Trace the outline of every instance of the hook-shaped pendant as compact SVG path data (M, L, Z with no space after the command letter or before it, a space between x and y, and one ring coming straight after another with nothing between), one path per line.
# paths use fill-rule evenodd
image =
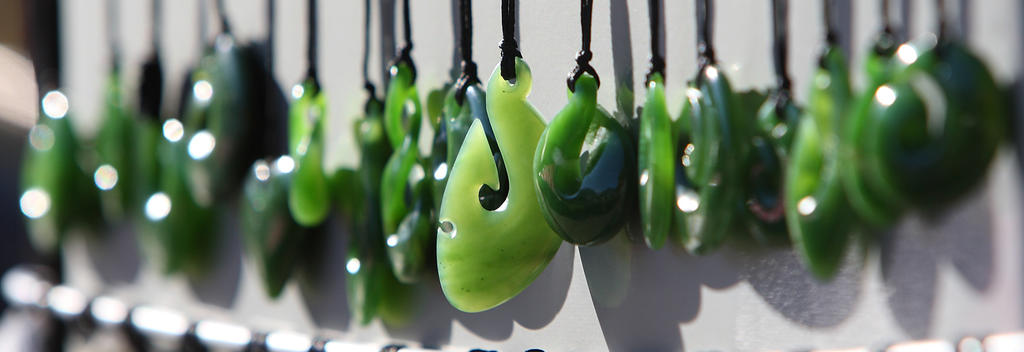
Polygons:
M867 111L869 123L864 128L863 152L877 172L870 176L882 192L911 205L928 210L939 209L966 194L982 180L1007 128L1002 94L986 66L961 43L927 37L921 41L902 45L898 48L892 78L874 91Z
M323 164L326 124L326 104L324 95L314 80L307 80L303 85L302 93L292 105L289 114L289 151L297 164L288 198L288 204L292 217L300 224L308 227L320 224L327 216L330 206L328 186Z
M495 190L499 185L498 169L481 122L473 121L453 167L441 205L437 238L437 263L440 282L446 297L453 306L462 311L477 312L493 308L512 298L524 289L540 274L557 252L562 241L545 221L536 221L543 216L533 184L532 166L534 149L544 129L544 124L538 112L525 99L531 89L532 77L529 67L521 58L515 58L516 78L513 83L502 78L499 64L489 79L486 102L488 115L508 174L508 198L494 211L483 208L478 192L486 185Z
M566 241L574 244L587 245L603 242L619 232L627 219L628 200L632 198L632 186L630 181L635 173L634 149L628 132L610 114L596 103L598 86L595 77L585 72L575 81L575 91L569 93L569 103L555 117L545 130L540 139L533 162L534 182L544 216L551 228Z
M29 237L33 246L44 253L55 253L70 227L77 225L93 225L101 217L97 191L92 179L79 165L77 156L80 146L70 121L67 98L61 91L50 91L42 97L39 121L29 132L20 177L20 186L22 193L19 200L20 209L27 222Z
M384 236L388 254L396 276L401 282L410 283L418 281L425 270L433 241L430 213L431 209L429 185L418 147L418 140L422 111L411 67L406 62L400 62L391 67L391 77L385 102L384 116L387 136L392 146L396 151L386 163L381 182L381 208Z
M682 112L675 124L675 155L676 174L673 236L691 253L704 254L720 246L732 231L737 205L742 204L746 180L743 166L750 148L751 109L743 109L729 82L715 64L709 63L703 67L693 85L688 89Z
M843 258L852 222L841 176L838 150L840 125L848 113L850 94L850 85L844 56L838 46L831 44L821 58L819 67L812 78L811 92L807 109L800 121L789 156L790 161L785 174L785 211L790 235L793 245L813 274L820 278L829 278L835 275Z

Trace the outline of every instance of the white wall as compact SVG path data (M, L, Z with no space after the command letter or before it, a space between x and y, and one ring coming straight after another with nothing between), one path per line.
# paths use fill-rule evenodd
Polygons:
M551 351L709 350L799 349L880 346L905 339L935 337L947 339L1023 328L1021 210L1019 165L1008 147L992 168L989 185L952 212L932 221L911 218L870 250L851 255L841 276L827 285L813 281L788 250L731 247L700 259L668 249L656 252L624 243L577 249L566 244L541 278L519 297L492 311L474 315L453 311L433 283L422 288L421 311L413 327L389 331L377 322L364 329L347 322L340 271L322 298L313 297L291 284L280 301L268 303L250 266L239 269L237 234L228 231L216 277L193 285L182 278L166 278L132 253L134 243L124 233L100 244L70 243L68 269L72 284L94 293L109 292L131 301L179 306L195 316L234 319L260 328L291 329L362 341L386 341L386 334L431 345L494 348L511 351L535 347ZM321 80L328 95L334 137L328 154L334 165L355 165L349 119L361 110L362 1L321 0ZM578 2L564 1L522 1L520 8L521 50L536 76L531 100L548 120L565 104L565 78L579 45ZM593 29L594 65L604 81L598 100L611 110L615 108L615 86L628 83L639 89L647 66L649 39L646 1L596 0ZM81 130L94 131L109 57L104 43L104 0L65 0L63 20L65 83ZM737 88L768 88L773 82L770 42L770 1L718 0L715 37L719 58ZM1013 0L960 1L949 5L970 4L968 38L1003 83L1021 76L1024 6ZM453 50L450 0L415 0L412 5L415 51L421 95L448 79ZM162 39L168 102L176 103L183 72L198 56L197 0L163 1L165 31ZM664 0L670 109L678 112L684 84L695 72L695 28L693 0ZM790 68L801 100L822 41L821 1L792 0ZM278 1L276 77L285 88L299 81L305 72L305 1ZM121 0L126 85L136 84L140 64L149 51L149 0ZM474 1L474 51L484 81L498 60L499 0ZM876 1L840 1L849 11L847 25L855 66L878 27ZM264 1L226 0L235 31L243 41L264 36ZM911 0L912 35L932 28L934 13L931 0ZM375 7L373 77L380 86L380 8ZM636 91L636 103L642 102L643 91Z

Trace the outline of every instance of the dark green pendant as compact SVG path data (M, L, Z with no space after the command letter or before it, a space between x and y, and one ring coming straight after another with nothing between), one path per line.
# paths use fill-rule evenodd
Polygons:
M533 162L534 182L542 212L548 223L562 239L573 244L588 245L599 243L607 240L619 232L627 220L628 200L632 198L632 185L629 184L635 171L634 149L629 134L610 114L597 104L598 83L594 76L584 73L575 83L575 92L570 92L568 105L559 112L545 130L540 139Z
M819 278L829 278L835 275L843 258L854 217L850 213L841 178L838 145L839 126L847 114L850 97L850 89L845 59L839 48L832 44L823 55L818 69L814 74L806 113L801 119L795 136L785 177L785 210L790 236L794 246L811 272Z
M288 196L292 187L295 170L295 161L289 156L282 156L275 160L267 161L260 160L253 165L243 187L243 198L240 208L241 225L247 256L255 261L261 275L265 291L270 297L275 298L279 296L299 258L302 239L307 238L307 229L298 224L292 217L288 210Z
M639 189L639 206L644 238L648 247L655 249L661 248L671 228L674 203L674 186L677 163L674 156L674 147L673 124L666 106L663 79L660 74L653 74L647 84L647 97L640 115L639 124L638 155Z
M19 201L20 208L27 221L30 240L35 248L46 253L55 253L70 227L77 225L95 225L101 217L97 190L91 177L79 165L77 157L80 147L70 122L67 97L59 91L50 91L41 100L41 115L36 125L30 130L21 172L20 187L22 192Z

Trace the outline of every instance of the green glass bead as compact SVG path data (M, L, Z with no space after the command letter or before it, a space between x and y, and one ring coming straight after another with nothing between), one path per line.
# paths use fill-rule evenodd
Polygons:
M655 74L648 83L647 94L639 119L638 159L639 187L639 206L644 238L648 247L655 249L662 247L672 225L672 217L675 172L673 124L666 106L663 79L659 74Z
M288 204L292 217L300 224L308 227L318 225L325 220L330 209L328 186L323 164L326 122L326 104L324 95L311 79L304 84L303 95L293 102L289 115L289 140L290 152L297 165L288 196Z
M749 150L749 136L753 127L750 121L753 117L742 108L727 79L716 66L708 65L700 72L695 85L688 89L682 112L676 123L676 161L685 171L685 182L680 174L676 176L676 206L672 208L677 220L673 227L674 235L689 252L697 254L705 254L720 246L732 231L737 208L743 200L745 178L742 167Z
M876 89L871 109L875 127L869 127L865 140L865 152L877 161L878 171L877 179L882 188L891 190L895 196L923 209L940 208L965 195L983 179L1007 126L1002 96L991 74L982 62L961 44L942 40L936 44L930 41L901 46L898 55L898 67L894 70L893 79ZM936 120L941 118L941 131L935 131Z
M20 178L21 195L19 201L21 211L26 220L30 241L37 250L46 253L55 253L70 227L79 225L94 226L101 217L97 190L94 184L92 175L86 173L80 165L77 156L81 148L74 132L67 109L68 103L66 96L58 91L51 91L42 98L42 115L37 123L29 132Z
M98 159L96 168L93 173L95 185L100 191L100 197L102 208L105 218L109 221L116 221L127 217L129 210L136 208L134 189L135 178L134 173L135 169L133 153L136 149L135 140L134 122L127 112L122 97L120 78L119 72L115 69L108 81L107 85L105 106L96 145Z
M786 218L792 243L812 274L823 279L831 278L838 271L850 234L850 228L853 223L839 170L838 145L839 126L846 114L850 93L847 69L841 51L835 47L829 47L823 56L820 67L813 75L808 107L800 122L789 157L790 161L785 174L785 206Z
M604 242L619 232L626 221L628 199L632 198L631 176L635 174L634 150L629 134L610 114L597 104L597 81L592 75L585 74L580 76L575 85L575 92L569 92L569 104L558 113L545 130L540 139L533 162L534 182L545 219L562 239L573 244L588 245Z
M192 77L192 88L184 118L186 130L190 137L188 141L188 166L189 186L196 201L205 206L212 205L215 200L226 199L239 189L246 169L251 165L251 149L248 144L251 135L249 128L254 124L250 121L249 80L246 55L229 35L221 35L214 46L200 61Z
M516 82L505 81L500 74L500 65L492 72L487 91L487 111L508 173L509 191L505 203L492 212L481 205L478 192L485 184L495 189L499 183L498 171L481 122L474 121L455 161L443 199L439 217L440 227L437 233L437 264L440 283L446 297L455 308L468 312L477 312L493 308L512 298L528 286L544 269L560 248L561 240L542 218L541 210L533 184L532 167L534 148L544 129L544 124L538 112L525 100L532 86L532 74L525 62L516 58Z
M275 298L279 296L299 259L302 239L306 237L307 229L298 224L291 216L288 209L288 197L294 175L293 162L289 156L283 156L275 160L266 161L260 160L253 165L243 187L243 199L240 205L241 228L247 255L256 263L265 291L270 297Z
M387 162L381 179L381 207L383 235L388 247L387 252L398 279L404 283L417 282L423 274L434 234L424 221L430 223L430 190L426 180L426 169L420 162L418 142L422 111L411 68L402 63L392 67L392 74L385 103L384 115L386 126L385 132L396 151Z

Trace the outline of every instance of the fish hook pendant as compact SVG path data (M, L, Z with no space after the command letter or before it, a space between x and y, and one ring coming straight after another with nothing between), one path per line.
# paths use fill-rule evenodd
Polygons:
M500 64L493 72L489 80L487 92L487 110L500 152L507 169L509 186L507 200L493 211L483 208L478 192L486 185L493 189L498 188L499 180L498 170L481 122L474 121L460 150L445 190L439 217L440 225L437 234L437 263L439 279L445 296L454 307L465 312L477 312L493 308L516 296L538 277L560 248L561 240L545 221L538 221L543 217L533 182L533 163L534 149L544 129L544 123L536 109L525 100L531 89L532 77L529 67L521 58L515 58L516 80L508 82L500 75Z

